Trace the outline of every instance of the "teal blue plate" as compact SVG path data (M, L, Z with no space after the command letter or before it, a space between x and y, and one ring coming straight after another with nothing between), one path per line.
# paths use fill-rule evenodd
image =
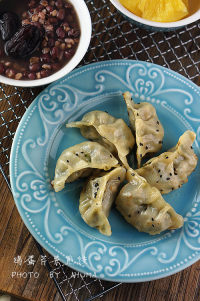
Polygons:
M194 146L195 153L200 157L200 89L194 84L180 75L167 69L145 62L126 60L118 60L95 63L75 70L61 80L47 87L34 101L23 116L14 138L10 161L10 172L13 195L18 209L24 222L31 233L35 238L46 250L65 264L81 272L103 279L112 281L133 282L146 281L165 277L182 270L197 261L200 257L200 179L199 165L189 178L188 182L182 188L163 196L169 202L179 214L183 215L185 223L182 229L170 231L154 236L139 232L126 223L117 211L113 208L109 218L112 229L112 237L102 236L97 230L87 226L81 218L78 210L79 196L83 182L79 181L66 185L66 189L56 194L49 183L53 179L56 162L63 149L84 141L78 129L66 129L65 124L71 121L80 120L85 113L92 110L104 110L116 117L122 117L128 124L128 118L125 104L122 98L122 92L127 90L131 91L136 101L147 101L154 105L165 130L163 152L176 144L180 135L189 128L198 134Z

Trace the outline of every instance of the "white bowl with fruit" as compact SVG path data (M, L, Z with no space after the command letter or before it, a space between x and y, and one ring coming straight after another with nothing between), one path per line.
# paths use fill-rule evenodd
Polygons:
M119 11L132 22L147 29L157 31L168 31L177 29L192 23L200 19L200 1L198 0L141 0L110 0L111 2L117 9Z

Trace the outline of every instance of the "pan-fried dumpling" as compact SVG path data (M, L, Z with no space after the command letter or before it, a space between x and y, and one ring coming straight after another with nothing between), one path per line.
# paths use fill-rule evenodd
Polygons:
M164 200L161 194L157 188L151 186L145 179L140 176L134 171L130 169L127 173L127 178L129 183L124 186L117 197L116 202L116 207L128 223L135 227L139 231L148 233L152 235L158 234L168 229L176 229L182 227L184 222L182 216L176 213L174 209Z
M66 182L72 182L81 177L85 177L89 175L93 169L99 169L108 170L114 167L118 164L118 160L104 147L98 143L94 142L88 142L88 141L73 146L63 151L59 158L58 158L55 170L55 176L52 182L55 191L57 192L63 189Z
M111 233L111 228L108 220L108 216L113 202L117 193L118 188L120 184L124 181L126 172L125 168L121 167L118 167L113 170L109 172L105 173L101 173L98 177L89 179L86 185L83 189L80 196L80 201L79 210L81 215L83 219L89 226L97 228L99 232L110 237Z
M81 121L75 122L70 123L65 126L68 127L76 127L80 128L82 135L86 138L97 142L108 148L111 153L118 156L122 163L128 167L126 157L129 153L132 148L133 148L135 141L134 137L130 129L122 119L118 119L112 116L105 112L101 111L93 111L84 115Z
M158 188L163 195L175 189L180 188L182 184L186 183L188 180L188 176L192 173L195 168L197 164L198 159L193 150L192 145L196 137L195 133L191 131L187 131L180 137L176 146L172 149L146 162L146 164L141 168L137 170L137 173L143 177L153 186Z
M133 101L129 92L125 92L123 95L126 103L130 121L132 129L135 131L137 148L136 156L137 156L138 167L140 167L142 158L148 153L153 153L157 152L161 149L164 135L164 130L157 116L155 108L150 104L146 102L139 103L135 104Z

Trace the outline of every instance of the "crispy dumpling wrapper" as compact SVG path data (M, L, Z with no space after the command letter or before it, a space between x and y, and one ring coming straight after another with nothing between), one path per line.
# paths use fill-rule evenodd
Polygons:
M175 147L168 151L163 153L157 157L153 158L146 162L143 167L137 170L137 173L146 179L148 183L155 187L159 189L162 194L166 194L173 190L180 188L182 185L188 181L188 176L192 173L195 168L197 164L198 159L193 150L192 145L196 137L195 133L191 131L186 131L179 139L178 143Z
M136 138L137 150L136 155L137 157L138 167L140 167L142 158L148 153L156 153L161 149L164 135L164 130L160 121L157 116L155 108L151 104L146 102L138 103L134 103L131 97L130 92L124 92L123 96L126 103L130 122L131 126L135 133Z
M77 127L81 129L81 134L86 138L97 142L108 148L111 153L118 156L122 163L126 166L128 166L126 158L130 151L134 147L135 139L130 129L122 119L118 119L112 116L105 112L101 111L93 111L84 115L81 121L75 122L70 123L65 126L69 128L73 127Z
M79 210L81 215L83 219L89 226L97 228L99 232L110 237L111 233L111 227L108 220L109 213L117 192L119 185L124 181L126 172L125 168L121 167L118 167L107 173L102 173L97 177L92 177L87 183L83 189L80 196L79 206Z
M124 186L117 197L116 202L116 206L117 210L121 213L125 220L133 226L139 231L148 233L152 235L158 234L168 229L176 229L182 227L184 222L182 216L176 213L174 209L164 200L161 194L157 188L151 186L144 178L140 176L134 171L131 168L127 173L127 178L129 183Z
M113 167L117 166L118 160L103 146L96 142L91 142L87 141L82 143L78 144L64 150L58 159L56 164L54 181L53 179L52 184L56 192L61 191L64 187L66 182L72 182L81 177L86 177L90 175L92 171L92 169L96 169L109 170Z

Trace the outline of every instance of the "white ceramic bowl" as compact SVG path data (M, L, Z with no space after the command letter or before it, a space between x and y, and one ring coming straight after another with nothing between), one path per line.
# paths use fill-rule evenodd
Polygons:
M79 44L76 51L74 55L68 63L61 69L55 73L47 77L39 79L33 80L19 80L11 79L7 77L0 75L0 83L2 83L15 86L26 87L32 87L44 85L48 84L57 80L63 77L63 76L67 74L77 66L84 56L87 50L90 43L91 37L92 28L91 19L88 9L84 1L85 0L70 0L76 11L78 17L81 30L81 32Z
M185 18L179 21L173 22L168 22L164 23L159 22L155 22L144 19L135 15L128 10L121 4L119 0L110 0L113 5L126 17L131 21L139 26L144 28L147 29L155 31L168 31L178 29L189 24L194 22L200 19L200 9L196 12L188 17Z

